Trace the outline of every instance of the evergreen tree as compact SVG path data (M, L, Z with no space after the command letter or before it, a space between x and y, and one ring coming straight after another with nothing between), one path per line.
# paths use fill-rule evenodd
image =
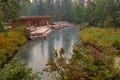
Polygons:
M47 9L46 14L48 15L52 15L53 17L54 13L54 0L47 0L47 2L46 9L47 7L46 11Z
M0 30L1 32L4 28L2 27L6 25L4 24L7 23L11 20L15 19L18 15L21 8L20 5L21 0L0 0L0 6L1 4L0 9ZM25 0L25 3L27 1L28 3L29 0Z

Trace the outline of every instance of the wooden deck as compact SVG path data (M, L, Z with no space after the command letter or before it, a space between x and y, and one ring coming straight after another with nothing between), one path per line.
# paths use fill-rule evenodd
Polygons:
M42 27L37 27L35 28L37 29L29 34L39 33L43 33L49 30L50 29L52 29L50 27L46 26L40 26Z
M66 27L74 27L74 25L70 23L66 22L54 22L53 24L55 25L49 25L37 27L32 26L27 28L27 29L29 32L29 38L33 40L44 39L46 39L50 33L54 30Z

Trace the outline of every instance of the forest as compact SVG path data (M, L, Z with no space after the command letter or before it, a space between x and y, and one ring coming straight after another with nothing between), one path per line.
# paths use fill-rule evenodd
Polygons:
M106 24L108 21L112 21L110 22L111 26L120 26L119 22L120 20L120 15L119 17L120 11L120 0L33 0L30 5L26 5L25 3L21 4L22 8L22 13L20 13L24 16L33 15L51 15L53 18L54 21L59 20L63 21L64 20L73 22L78 23L87 23L87 22L93 25L102 25L100 26L104 25L104 24L106 20Z
M33 69L28 67L26 62L20 61L19 60L19 56L18 58L17 52L20 48L22 46L29 41L27 37L26 30L26 26L19 26L15 28L11 29L8 29L9 26L11 21L16 21L16 19L20 17L35 16L52 16L52 21L67 21L75 24L79 31L79 36L81 40L82 44L74 44L73 49L71 53L73 53L69 59L64 56L66 53L64 48L61 48L59 52L55 49L53 49L53 56L48 59L48 63L45 65L47 66L43 71L42 73L44 74L44 72L48 72L53 75L51 77L56 80L120 80L120 0L0 0L0 80L42 80L41 76L43 75L39 72L34 72L31 70Z

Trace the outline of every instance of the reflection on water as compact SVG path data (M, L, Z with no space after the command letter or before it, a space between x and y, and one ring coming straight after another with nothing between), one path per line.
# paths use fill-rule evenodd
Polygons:
M28 66L32 67L33 69L33 71L43 71L41 70L45 68L45 66L46 62L47 64L47 60L52 54L53 48L58 49L56 50L60 50L60 48L65 48L67 54L68 52L68 54L72 51L72 47L74 43L80 43L79 33L77 28L63 28L65 29L57 30L55 31L50 34L47 40L39 41L30 41L27 43L20 49L18 53L20 54L21 58L21 60L27 61L28 62Z

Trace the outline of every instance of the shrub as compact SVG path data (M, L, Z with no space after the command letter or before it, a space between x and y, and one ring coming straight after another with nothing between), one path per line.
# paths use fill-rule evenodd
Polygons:
M0 50L5 50L5 54L3 51L0 51L1 61L0 62L0 66L4 64L7 60L14 56L15 52L18 50L19 46L23 45L26 41L25 31L24 33L25 30L24 27L19 27L21 28L18 28L6 31L7 32L0 32ZM7 33L7 37L6 35Z
M2 49L0 49L0 69L2 66L7 60L6 50Z
M5 65L3 69L0 69L0 80L40 80L41 79L39 75L37 74L39 73L32 73L32 69L28 68L27 69L26 63L22 62L17 61L19 60L13 59L11 62L6 65Z
M112 27L112 23L113 19L109 16L108 16L104 23L104 27Z
M49 59L48 62L47 66L49 66L43 71L46 71L52 73L52 77L56 79L57 80L110 80L115 79L113 80L118 80L120 79L119 74L120 76L120 70L117 70L117 68L115 68L114 63L114 56L111 56L105 55L101 53L95 53L93 52L93 48L89 46L83 47L79 46L75 46L73 50L73 56L72 54L71 58L67 58L63 57L64 54L60 55L62 56L55 56ZM60 49L59 54L57 51L57 55L61 54L61 50ZM56 55L56 51L55 54Z

